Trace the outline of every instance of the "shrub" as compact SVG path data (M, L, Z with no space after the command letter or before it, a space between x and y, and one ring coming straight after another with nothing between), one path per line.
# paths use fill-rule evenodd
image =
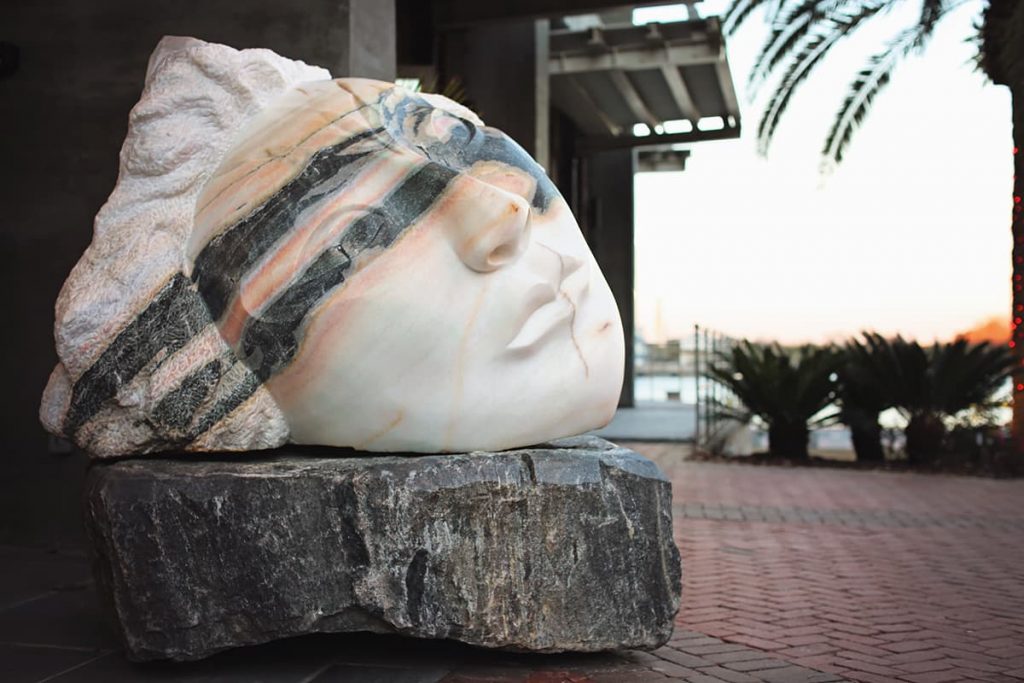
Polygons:
M837 357L831 347L804 346L793 350L786 350L778 344L758 344L745 340L726 352L720 353L708 372L709 377L730 388L749 413L726 408L721 409L722 416L740 419L755 415L768 425L770 456L808 459L809 427L832 419L834 414L822 414L835 398L835 384L832 378Z
M865 444L881 434L877 421L879 413L889 407L896 407L907 420L905 431L907 457L910 462L919 464L937 457L942 449L947 432L946 421L967 409L985 409L998 389L1008 378L1013 362L1007 349L986 343L973 344L962 339L948 343L939 343L926 347L898 336L888 341L875 333L864 333L864 341L853 340L845 346L839 368L841 419L850 426L859 459L862 447L869 459L881 459L881 442Z
M839 420L850 428L853 447L858 461L881 462L886 458L882 443L882 430L879 419L881 413L895 404L894 390L891 381L894 359L890 342L878 334L864 332L863 340L851 339L840 349L837 367L839 385L837 390L839 409Z

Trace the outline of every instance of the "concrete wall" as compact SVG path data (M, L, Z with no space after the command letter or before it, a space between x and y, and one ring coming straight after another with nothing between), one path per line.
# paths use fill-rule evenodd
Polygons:
M468 104L490 125L503 130L546 167L548 160L549 109L547 61L549 28L546 21L527 20L457 29L442 33L440 74L442 81L457 77L464 86Z
M189 35L238 47L268 47L284 55L329 68L333 73L390 78L394 70L394 4L386 0L201 0L179 0L173 2L50 0L9 0L0 6L0 40L20 46L19 70L0 81L0 192L2 253L8 255L1 280L8 299L1 373L3 383L0 430L0 542L45 545L73 542L80 537L78 498L84 459L79 455L47 455L48 439L36 419L40 394L56 360L52 337L53 307L60 285L91 239L92 219L114 185L128 113L140 93L148 56L162 35Z
M633 380L634 372L633 344L634 340L634 195L635 151L629 148L589 153L582 157L583 211L584 232L618 305L624 329L626 350L625 377L620 402L621 406L632 406L634 402Z

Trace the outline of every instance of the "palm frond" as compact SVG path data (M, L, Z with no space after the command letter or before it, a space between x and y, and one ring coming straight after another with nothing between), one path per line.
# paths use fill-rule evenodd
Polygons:
M972 344L962 339L949 343L935 345L932 349L932 361L930 371L933 407L936 412L952 415L972 407L986 404L1010 376L1014 365L1012 354L1005 347L992 345L986 342Z
M863 341L853 340L844 347L840 364L840 403L855 412L877 414L887 407L897 407L908 419L915 416L953 416L966 409L986 406L1004 385L1014 366L1012 355L1007 348L986 343L972 344L963 339L948 343L937 343L929 347L898 337L887 339L875 333L863 333Z
M758 128L758 147L761 154L765 154L795 91L810 75L840 38L850 34L867 19L905 4L897 0L733 0L726 15L727 32L731 33L757 9L766 8L770 24L770 33L761 45L748 78L747 95L751 100L774 72L782 71L780 80L763 111ZM924 47L940 21L954 9L973 0L920 0L920 11L914 26L898 34L879 52L871 56L853 80L833 122L822 151L822 172L841 162L855 131L859 128L875 97L889 82L899 60L913 51ZM1024 71L1024 59L1015 59L1024 52L1024 3L1019 0L989 0L1001 4L999 12L986 10L984 22L979 29L981 49L980 64L996 82L1005 82L1007 63ZM1013 17L1015 29L994 27L990 17Z
M747 91L748 98L754 99L757 91L772 72L792 55L800 43L808 34L817 29L822 21L842 20L867 6L872 14L880 10L883 6L872 2L866 3L862 0L800 0L789 7L785 15L777 18L771 22L771 31L768 37L762 44L748 78Z
M773 1L771 0L732 0L722 16L722 25L724 33L728 36L732 34L756 9Z
M815 25L815 20L820 17L818 8L823 0L803 0L781 21L774 22L768 38L763 42L747 80L747 97L753 99L766 78L780 62L790 56L799 43Z
M913 52L922 50L934 32L935 25L950 8L941 0L924 0L921 18L918 24L901 32L881 51L871 56L866 65L855 77L837 114L822 151L822 171L841 162L853 135L859 127L879 92L890 82L892 74L899 61Z
M805 37L796 56L792 57L778 87L772 95L763 112L758 128L758 146L761 154L766 154L778 124L787 108L793 95L840 38L848 35L883 8L886 4L880 0L861 4L858 12L851 14L837 12L816 22L813 32Z
M843 411L857 415L877 415L893 405L895 393L892 382L896 372L893 362L891 344L878 333L863 332L863 339L852 339L842 348L839 366L839 397Z
M945 10L945 0L922 0L922 6L918 26L922 29L924 33L931 33L937 23L941 18Z
M831 348L806 346L794 351L788 351L777 344L761 345L744 340L727 352L721 354L708 372L709 377L730 389L749 413L757 416L768 424L804 424L820 415L834 398L834 388L831 377L834 367L834 355Z

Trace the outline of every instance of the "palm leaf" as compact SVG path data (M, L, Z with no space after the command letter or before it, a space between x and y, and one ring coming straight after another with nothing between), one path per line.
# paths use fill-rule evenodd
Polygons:
M759 149L762 154L766 154L778 124L796 90L808 77L839 39L851 33L865 21L875 15L885 6L884 2L863 3L857 13L851 14L836 12L829 17L819 20L815 25L814 32L806 36L796 55L792 57L778 87L772 95L764 110L758 128L758 141Z
M834 386L830 377L834 368L834 355L831 348L806 346L791 352L776 344L760 345L744 340L727 352L721 353L708 372L708 377L728 387L747 410L733 409L730 417L738 418L748 413L757 416L769 425L783 423L789 424L828 420L834 416L822 414L834 397Z
M933 31L935 26L947 10L945 0L923 0L918 25L923 35L930 35Z
M783 62L792 55L802 40L817 28L821 22L847 18L856 14L856 10L868 9L869 14L873 14L888 6L883 3L869 3L865 6L864 0L801 0L791 7L784 17L771 21L772 31L763 43L748 77L747 90L748 98L753 99L757 91L770 74Z
M733 0L722 15L722 22L723 30L727 36L731 35L736 29L741 24L757 9L761 6L767 4L773 0Z
M822 151L822 170L824 171L841 162L854 133L858 129L877 95L890 81L893 72L900 60L915 51L922 50L933 33L937 22L948 12L962 4L964 0L948 5L942 0L924 0L919 21L916 25L901 32L881 51L871 56L866 65L855 77L837 114Z
M962 338L952 343L935 345L932 350L931 385L933 394L932 399L933 408L936 412L952 416L961 411L988 402L1010 375L1014 366L1012 355L1006 348L985 343L971 344Z
M756 95L757 91L771 72L780 62L789 57L800 42L815 25L815 21L820 17L818 8L823 0L805 0L799 4L781 21L775 22L769 36L764 42L756 57L747 81L747 97L752 100Z
M761 46L748 79L748 97L752 97L773 72L782 71L781 78L763 111L758 128L758 145L760 153L765 154L794 93L841 37L850 34L867 19L903 3L896 0L733 0L725 14L724 25L729 35L758 8L767 7L771 28L768 36ZM871 56L862 70L856 75L835 117L822 151L822 172L841 161L855 132L859 127L877 95L888 83L899 60L914 50L923 48L943 17L967 0L920 0L920 11L915 25L900 33L880 52ZM985 52L980 61L990 76L1001 83L1006 79L1006 64L1024 70L1024 59L1014 59L1024 51L1024 40L1017 40L1024 32L1024 2L1020 2L1014 14L1019 25L1013 32L993 26L987 15L980 31ZM1019 0L999 0L1008 4ZM1005 14L1008 18L1012 12L1001 10ZM1012 50L1014 58L1006 58Z
M815 36L805 42L799 53L792 61L779 86L773 94L765 108L758 126L758 148L761 155L766 154L779 122L797 88L810 74L811 70L825 55L834 42L840 37L837 33Z

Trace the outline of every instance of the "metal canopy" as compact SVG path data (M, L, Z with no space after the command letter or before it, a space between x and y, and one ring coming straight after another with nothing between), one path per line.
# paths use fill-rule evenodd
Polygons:
M740 130L740 112L727 60L719 20L715 17L680 22L594 27L582 31L556 30L551 32L549 61L550 89L553 104L575 122L587 137L586 145L593 147L645 147L738 137ZM651 134L644 136L634 136L634 127L643 123Z

